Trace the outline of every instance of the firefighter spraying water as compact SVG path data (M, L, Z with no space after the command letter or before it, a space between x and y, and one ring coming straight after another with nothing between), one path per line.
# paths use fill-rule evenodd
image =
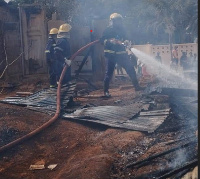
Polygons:
M100 41L104 46L104 50L106 62L106 71L104 81L104 94L107 98L111 96L109 92L109 84L113 74L116 63L123 67L131 79L133 85L136 91L141 90L141 88L138 83L135 70L132 66L128 54L124 45L125 44L127 43L126 38L126 34L125 30L123 26L123 18L120 14L116 13L112 13L110 17L110 24L104 31Z

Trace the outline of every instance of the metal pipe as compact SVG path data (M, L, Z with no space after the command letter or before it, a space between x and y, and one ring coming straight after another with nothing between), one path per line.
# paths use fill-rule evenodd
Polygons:
M58 83L57 94L57 106L55 115L47 122L38 128L24 136L12 142L7 144L0 148L0 152L2 152L24 141L34 136L39 133L45 129L49 126L56 121L60 114L61 106L61 98L60 100L61 94L61 85L65 74L67 69L68 69L68 65L65 65L62 72ZM93 45L94 45L100 41L98 40L95 41L90 43L80 49L75 53L71 56L70 60L74 60L75 57L84 50L89 47Z
M20 32L21 46L22 60L22 74L24 77L25 73L24 60L24 50L23 37L22 22L22 12L20 4L19 7L19 16L20 28Z

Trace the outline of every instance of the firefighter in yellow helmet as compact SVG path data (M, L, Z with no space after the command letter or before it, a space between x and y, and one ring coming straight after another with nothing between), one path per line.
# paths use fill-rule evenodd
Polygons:
M54 47L55 53L57 64L57 81L59 81L61 73L65 64L66 64L69 66L67 70L63 79L63 84L64 84L71 80L71 62L69 59L71 55L70 46L69 40L70 36L71 25L67 24L62 24L59 28L58 34L57 37L57 41L55 49Z
M133 84L135 88L135 90L141 90L141 88L138 83L135 70L131 63L131 62L125 48L124 43L126 41L126 34L125 30L123 26L123 16L117 13L114 13L110 15L110 24L105 30L100 40L101 42L104 46L104 50L106 62L106 72L104 80L104 94L106 97L110 97L109 90L109 84L113 74L116 63L123 67L126 71L127 73L130 77Z
M50 80L50 87L56 87L57 83L56 85L56 63L54 53L54 49L56 45L56 40L58 32L58 29L56 28L52 28L49 33L49 36L45 52L46 56L46 60L48 65L49 76Z

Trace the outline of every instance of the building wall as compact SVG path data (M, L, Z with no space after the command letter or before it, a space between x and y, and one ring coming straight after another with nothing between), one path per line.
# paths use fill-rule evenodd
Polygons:
M97 80L103 80L105 72L105 63L104 50L104 46L101 44L99 43L94 46L92 59L93 61L93 69L96 81ZM107 19L103 19L101 20L95 20L92 22L93 38L95 40L100 39L104 31L108 25L109 24L109 20Z
M22 37L23 35L22 44L24 52L24 65L25 75L39 73L47 73L47 66L45 58L45 51L47 40L47 27L46 16L45 11L42 6L38 5L22 5L21 7L20 5L21 13L21 17ZM35 10L32 9L37 9Z
M152 57L155 57L157 54L157 52L160 52L160 55L162 59L162 63L168 66L170 66L170 61L171 57L170 52L170 46L168 45L158 45L147 44L143 45L133 45L133 49L134 48L141 51L142 52ZM184 52L187 52L187 56L189 57L189 53L192 52L194 56L194 53L196 53L198 57L198 44L196 43L188 43L184 44L173 44L173 48L174 46L178 46L178 53L179 61L182 54L182 50ZM123 73L126 74L125 70L123 68ZM117 74L117 72L115 69L115 74Z
M170 64L170 46L168 45L157 45L147 44L145 45L134 45L133 47L153 57L155 57L158 51L159 53L160 51L160 55L164 64L169 66ZM189 57L189 52L192 52L198 54L198 44L196 43L189 43L185 44L173 44L173 48L174 46L178 46L178 55L180 60L181 54L182 56L182 51L187 52L187 56Z
M12 64L11 63L15 60L18 59L18 60L8 67L4 76L3 79L10 82L15 81L20 79L22 75L22 70L20 54L21 53L20 48L20 38L19 25L19 21L15 14L12 14L7 6L0 6L0 39L1 37L0 44L0 77L7 64ZM6 62L6 55L7 57L7 63Z
M61 20L58 20L57 18L57 14L55 13L53 14L52 15L52 19L48 21L48 25L47 23L48 27L48 33L52 28L56 28L59 29L60 25L64 24L65 22Z
M163 61L163 63L169 66L170 64L170 49L169 45L152 45L151 48L151 53L148 53L154 57L156 56L157 52L160 52L160 55ZM178 54L179 60L182 54L182 50L184 52L187 52L187 56L189 57L189 52L192 52L194 55L194 53L198 54L198 44L196 43L189 43L185 44L173 44L173 47L177 45L178 47Z
M76 26L72 26L72 31L71 29L70 37L71 53L73 54L81 48L91 42L90 31L90 30L89 26L82 26L74 25ZM73 60L72 65L72 74L76 73L75 72L79 67L84 57L87 53L89 49L89 48L82 52ZM91 53L88 57L88 58L81 71L80 75L91 75L92 77L92 64Z

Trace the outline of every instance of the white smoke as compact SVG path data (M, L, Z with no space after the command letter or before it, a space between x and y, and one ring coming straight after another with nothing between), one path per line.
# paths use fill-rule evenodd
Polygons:
M131 50L140 60L143 63L147 66L148 71L152 74L154 74L162 83L163 81L163 85L168 85L169 88L169 83L172 87L175 86L193 89L197 90L197 81L187 78L180 72L176 72L170 69L170 67L164 64L161 64L155 60L152 56L148 55L141 51L134 48L131 49Z
M187 161L187 153L186 149L181 149L177 151L176 150L175 157L169 164L168 162L168 166L171 168L175 168L180 166L186 163Z

